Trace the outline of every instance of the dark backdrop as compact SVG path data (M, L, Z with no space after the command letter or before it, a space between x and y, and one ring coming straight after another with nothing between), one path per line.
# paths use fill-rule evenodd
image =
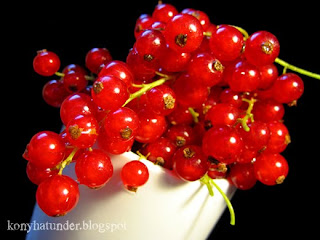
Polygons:
M69 3L48 2L43 5L33 4L9 3L1 13L1 78L2 82L1 101L1 169L2 201L0 229L2 234L24 238L24 233L7 232L7 220L20 223L29 221L34 205L36 187L28 181L25 172L26 162L21 156L27 143L36 132L43 130L59 131L61 124L59 117L59 110L45 104L41 96L41 90L45 82L51 79L36 75L32 68L32 62L37 50L46 48L57 53L61 57L63 67L70 63L84 64L84 57L87 51L94 47L105 47L109 49L114 59L125 60L129 49L134 43L133 31L135 22L140 14L152 12L157 1L139 1L107 1L103 4L93 1ZM308 236L315 236L318 207L317 191L319 160L318 150L319 135L318 118L320 81L303 76L306 91L296 107L286 108L285 122L291 134L292 142L283 154L288 159L290 170L288 177L282 185L269 187L258 184L250 191L237 191L232 201L236 214L236 226L229 226L229 214L227 210L212 233L211 238L220 239L258 239L263 236L278 239L291 235ZM281 44L280 58L306 69L320 73L319 60L319 24L316 1L309 5L307 1L280 5L273 1L257 1L253 3L238 0L235 4L230 1L182 0L184 1L164 1L173 3L179 11L188 7L206 11L213 23L218 24L226 23L241 26L250 33L260 30L268 30L277 36Z

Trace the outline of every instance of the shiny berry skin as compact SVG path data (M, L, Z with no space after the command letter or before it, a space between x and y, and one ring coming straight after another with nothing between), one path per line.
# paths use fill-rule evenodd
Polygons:
M160 21L166 23L173 17L178 14L178 12L176 8L173 5L169 4L164 3L160 4L157 4L152 14L152 18L156 20L156 21Z
M229 25L220 25L212 34L209 41L209 46L215 57L222 61L232 61L238 58L241 54L243 48L244 42L242 33L237 29L236 28Z
M285 111L283 104L280 103L272 99L267 99L265 100L258 100L254 105L252 112L255 120L265 122L278 121L282 119L284 115Z
M189 124L193 123L193 118L191 114L188 109L188 107L180 106L182 105L177 104L176 108L174 109L172 113L167 116L168 121L173 125L184 124Z
M172 87L175 93L176 93L177 101L179 104L185 107L191 107L195 108L200 107L205 102L208 97L209 93L208 89L206 86L196 85L196 80L190 77L190 75L186 74L181 74L175 82Z
M134 47L138 53L140 57L141 57L147 62L152 62L158 60L161 55L165 49L166 47L165 39L163 35L160 31L151 29L150 30L146 30L139 36L134 45Z
M203 37L203 30L201 25L199 21L194 17L190 15L186 14L178 14L168 21L164 34L166 41L170 48L178 52L191 52L196 50L201 44Z
M81 71L77 71L71 70L66 73L65 74L62 81L63 81L64 86L69 93L78 92L79 92L85 89L88 84L88 82L85 77L85 74Z
M232 105L233 106L238 108L242 106L243 103L241 93L239 92L234 91L229 88L225 88L221 93L220 92L219 99L221 103L227 103Z
M172 141L177 147L181 147L187 145L191 145L195 143L195 133L193 129L193 128L188 125L184 124L180 124L178 125L174 125L169 128L165 134L165 138L166 137Z
M31 182L37 185L38 185L45 180L57 174L58 174L59 169L49 168L40 168L30 162L29 161L26 168L26 172L28 177Z
M65 74L69 72L69 71L80 72L85 75L87 75L88 74L86 70L84 69L85 68L77 64L70 64L68 65L67 66L63 68L62 73Z
M304 85L303 81L297 74L293 73L287 73L278 77L275 81L272 87L273 98L277 101L281 103L288 103L288 104L292 103L297 100L301 97L304 91Z
M222 77L223 71L223 66L219 60L208 53L198 53L192 57L188 66L187 70L190 77L196 79L197 82L201 85L208 86L206 87L211 87L219 83Z
M49 105L55 107L60 107L63 101L69 94L65 88L64 87L63 83L60 81L55 80L51 80L45 84L42 90L42 96L45 102Z
M229 178L234 186L235 186L239 189L243 190L247 190L250 189L256 184L257 180L255 176L253 164L251 163L248 163L244 164L238 164L232 165L230 169Z
M41 210L46 214L53 217L62 216L66 215L69 212L77 205L79 198L79 191L78 184L74 180L67 176L61 175L55 175L40 183L36 192L36 200Z
M66 129L67 137L71 145L80 148L85 148L92 147L93 145L96 141L98 134L99 127L98 124L97 120L91 115L78 115L78 116L68 122Z
M205 12L198 10L190 9L186 9L181 12L182 13L184 13L189 14L197 18L201 25L204 31L207 31L210 26L211 25L210 20L208 16Z
M257 88L262 90L270 88L278 77L278 72L277 68L274 64L270 64L268 65L258 66L258 68L260 72L260 82Z
M175 145L171 140L165 137L160 137L155 141L146 145L146 146L142 151L145 156L148 156L147 159L154 163L162 166L168 169L172 169L173 164L172 161L172 157L175 152L177 147Z
M60 66L60 60L59 58L54 52L48 51L44 49L37 52L37 54L33 61L33 67L34 71L40 75L45 76L51 76L53 75L59 70Z
M258 180L264 184L269 186L273 185L280 184L284 181L287 176L289 169L288 163L284 157L278 153L261 153L257 158L253 165L254 165L254 172L257 179Z
M100 77L107 75L111 75L116 77L120 79L125 82L128 87L130 87L134 80L134 76L127 63L121 61L115 60L114 60L105 65L101 70L98 75Z
M228 83L230 87L233 91L244 92L250 92L255 90L258 88L260 81L260 72L257 67L244 60L240 60L235 64L230 76L229 75Z
M113 174L113 166L110 157L103 151L99 149L94 149L91 151L87 151L78 158L75 165L75 172L77 176L79 183L87 186L90 188L99 188L105 185L109 181Z
M24 156L30 162L36 166L40 168L52 168L56 166L60 162L64 159L65 155L65 145L63 141L57 133L49 131L41 131L33 136L27 146Z
M245 51L244 54L247 60L252 64L259 66L270 64L272 64L277 57L278 57L280 50L280 45L278 40L274 35L269 32L265 31L260 31L253 33L246 41Z
M134 137L139 127L139 120L138 116L134 111L129 108L125 107L121 107L115 111L110 111L106 116L104 122L104 128L108 136L114 138L121 138L127 140Z
M116 77L109 75L101 77L100 77L94 82L93 87L91 92L93 100L98 106L105 110L110 110L112 111L117 109L121 107L129 97L129 93L127 87L127 86L123 81Z
M166 116L170 114L174 109L176 105L176 95L175 93L169 86L165 85L160 85L149 90L146 94L148 108L154 113L160 115Z
M202 142L202 147L204 154L212 157L221 162L228 164L235 162L240 155L244 146L244 144L240 135L234 128L224 125L216 125L209 129L204 135Z
M185 180L190 181L195 181L200 179L207 172L208 168L207 158L203 153L201 147L194 145L188 145L177 149L177 150L173 156L172 160L173 162L173 168L179 177Z
M268 123L268 127L270 132L270 137L268 143L267 143L265 152L272 153L279 153L284 151L289 143L291 142L289 132L287 128L283 123L276 121Z
M80 115L95 115L97 111L95 106L91 99L87 94L81 93L75 93L73 94L68 96L62 103L60 109L60 117L63 124L66 125L77 116Z
M206 127L207 126L208 127L216 125L226 125L231 126L235 124L237 120L240 116L240 112L239 109L227 103L219 103L217 104L212 106L208 111L205 116Z
M267 145L270 137L270 133L269 129L268 124L260 121L255 121L247 124L250 129L248 132L241 129L239 131L243 140L243 141L247 147L249 149L257 151L264 150L264 149Z
M85 63L86 67L92 72L96 74L98 74L101 68L112 60L112 57L109 51L105 48L93 48L86 54Z
M147 143L152 142L159 138L165 131L167 127L167 125L165 117L161 115L157 115L145 109L141 109L138 113L139 120L140 122L140 126L135 137L136 140L143 143Z
M159 63L161 67L165 70L169 72L178 72L186 70L187 67L191 58L191 53L179 52L178 52L174 50L169 47L166 47L163 54L159 57Z
M137 191L137 188L142 186L143 185L148 181L149 177L149 172L147 166L142 162L138 160L134 160L129 162L128 162L122 167L120 175L124 186L129 190L134 192Z
M136 40L146 29L150 29L152 24L156 21L154 18L147 14L143 14L141 15L140 15L136 22L134 30L134 35Z

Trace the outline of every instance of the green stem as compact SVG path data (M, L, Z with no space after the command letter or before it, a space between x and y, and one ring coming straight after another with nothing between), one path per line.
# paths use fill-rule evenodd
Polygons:
M314 78L320 80L320 74L314 73L301 68L300 68L288 63L285 61L278 58L277 59L276 57L275 62L284 67L293 71L309 77Z
M141 89L140 89L134 93L130 94L130 96L127 100L123 105L122 108L134 99L141 96L142 95L149 90L157 86L161 85L167 81L170 77L166 75L162 78L153 82L146 84L136 85L136 84L133 86L137 87L141 87Z
M201 183L206 185L207 188L210 196L214 196L214 194L211 184L211 180L212 180L206 173L200 180Z
M193 121L196 123L200 122L199 121L198 116L199 118L199 113L196 112L193 108L189 107L188 109L193 118Z
M230 216L230 223L231 225L235 225L235 213L232 205L229 199L218 185L212 180L211 183L219 192L221 194L225 201L229 210Z
M249 105L246 111L246 115L242 118L238 118L238 122L240 122L242 126L245 131L249 132L250 130L249 126L247 125L247 121L250 119L252 123L254 121L252 111L254 104L256 101L256 99L252 98L250 100L245 98L242 98L242 101L244 101L248 103Z
M75 154L78 150L78 148L74 148L73 150L65 160L58 164L57 169L58 167L59 171L58 174L61 175L62 175L62 172L65 167L71 163Z

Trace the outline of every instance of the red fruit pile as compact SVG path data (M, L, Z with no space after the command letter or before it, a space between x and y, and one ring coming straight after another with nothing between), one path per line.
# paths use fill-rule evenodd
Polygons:
M39 51L33 62L34 70L39 74L45 76L58 75L62 79L49 81L43 88L43 98L50 105L60 108L60 116L66 130L59 134L46 130L33 136L24 153L24 158L28 160L27 173L32 182L39 185L37 192L37 201L41 209L50 216L64 215L76 205L79 197L78 184L69 177L62 175L64 167L74 161L78 183L93 188L101 188L112 177L113 171L110 154L120 154L131 150L135 142L140 153L151 161L173 171L184 180L208 182L208 178L226 178L239 189L248 189L253 187L257 180L267 185L275 185L283 182L288 173L288 163L281 154L290 142L289 132L283 122L284 104L294 105L304 91L303 82L299 76L293 73L285 73L279 76L277 68L274 64L279 54L279 42L274 35L266 31L258 31L249 36L243 29L229 25L213 25L205 12L188 8L179 13L175 7L169 4L158 4L151 15L143 14L138 18L134 31L136 40L125 61L113 60L108 50L103 48L95 48L89 51L85 58L85 67L73 64L68 65L59 73L60 61L55 53L45 50ZM148 180L149 174L145 165L139 161L133 161L123 166L121 177L126 188L135 191Z

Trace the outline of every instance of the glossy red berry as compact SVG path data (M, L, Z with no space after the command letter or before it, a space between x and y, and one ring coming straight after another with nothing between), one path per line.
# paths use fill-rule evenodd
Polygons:
M128 162L122 167L120 175L121 175L121 179L124 185L128 190L133 191L137 191L137 188L142 186L143 185L148 181L149 177L149 172L147 166L142 162L138 160L134 160L129 162Z
M280 50L280 45L278 40L274 35L269 32L265 31L260 31L253 33L246 41L245 51L244 54L247 60L252 64L259 66L270 64L272 64L277 57L278 57Z
M243 48L244 42L242 33L239 30L232 26L228 25L221 25L214 31L213 31L209 41L209 46L215 57L222 61L232 61L238 58L241 54Z
M60 107L65 98L70 94L64 87L63 83L60 81L55 80L51 80L45 84L42 90L42 96L45 102L49 105L55 107Z
M281 103L289 103L287 104L293 103L293 102L298 100L302 95L304 91L304 85L303 81L297 74L293 73L288 73L280 76L276 79L272 87L273 98L277 101Z
M194 17L190 15L186 14L178 14L168 21L164 34L166 41L170 48L178 52L191 52L196 50L201 44L203 37L203 30L201 25L199 21Z
M73 119L69 121L66 127L66 131L68 139L71 145L80 148L88 148L93 146L93 145L96 141L98 134L99 127L98 124L97 120L91 115L78 115Z
M40 168L30 162L29 161L26 168L26 172L28 177L31 182L37 185L38 185L45 180L57 174L58 174L59 169L49 168Z
M250 131L245 131L241 128L239 131L243 140L243 141L247 147L249 149L257 151L264 150L267 146L270 137L270 133L269 129L268 124L260 121L255 121L247 124L250 129Z
M266 185L273 185L280 184L284 181L287 176L289 169L288 164L286 160L283 156L278 153L263 153L259 155L254 163L254 172L257 179L261 182Z
M283 123L276 121L268 123L268 127L270 132L270 137L268 142L266 146L266 150L265 151L269 153L279 153L284 151L289 143L291 142L289 132L287 128Z
M54 52L48 51L45 49L44 50L38 51L36 56L33 61L33 67L34 71L40 75L45 76L51 76L53 75L59 70L60 66L60 60L59 58Z
M85 64L88 69L92 72L96 74L98 74L100 70L105 64L109 63L112 59L112 57L109 51L105 48L92 48L87 54L85 60Z
M173 156L172 160L173 162L173 168L177 175L183 179L189 181L195 181L200 179L207 172L208 168L207 158L203 153L201 147L194 145L188 145L177 149L177 150Z
M255 120L265 122L278 121L282 119L284 115L285 111L283 104L280 103L272 99L260 100L258 98L258 100L254 105L252 112L253 115Z
M178 12L176 8L173 5L165 3L160 3L162 4L157 4L152 14L152 18L156 20L156 21L160 21L166 23L176 15L178 14Z
M270 88L278 77L278 72L277 68L274 64L270 64L268 65L263 65L258 67L258 68L260 71L260 82L258 86L258 89L262 89L262 90Z
M61 105L60 110L60 117L63 124L66 125L77 116L80 115L95 115L97 111L96 107L92 101L92 99L87 94L81 93L75 93L71 95L70 95L65 99Z
M181 147L186 145L190 145L194 144L196 139L194 138L196 137L193 128L188 125L184 124L180 124L178 125L174 125L169 128L165 134L165 138L166 137L172 141L177 147Z
M191 53L179 52L176 51L167 46L164 51L162 55L159 58L159 63L161 67L165 70L169 72L180 72L186 70L187 66L188 65L191 58Z
M88 84L88 82L85 77L85 74L81 71L77 71L71 70L66 73L65 74L62 80L64 85L64 86L69 93L79 92L85 89Z
M114 111L110 111L106 116L104 122L104 128L108 136L114 138L121 138L127 140L134 137L136 134L139 127L139 120L138 116L134 111L129 108L125 107L122 107Z
M40 168L52 168L56 166L60 162L64 159L65 155L65 144L57 133L50 131L41 131L33 136L30 141L26 148L24 155L24 159L25 157L30 162L36 166Z
M205 123L207 127L209 127L217 125L224 125L233 126L236 122L237 120L240 116L240 110L230 104L226 103L219 103L217 104L212 106L208 111L205 116Z
M212 157L222 162L229 164L235 162L240 155L244 146L244 144L240 135L234 128L224 125L215 125L205 133L202 142L202 146L203 152L207 155Z
M92 98L96 105L100 107L105 110L110 110L112 111L117 109L121 107L129 97L129 93L127 87L127 86L123 81L116 77L109 75L101 77L100 77L94 82L93 87L91 92L92 94Z
M49 178L41 183L38 187L36 194L36 199L39 206L41 210L49 216L55 217L59 216L63 216L69 212L77 205L79 198L79 191L78 184L74 180L67 176L61 175L56 175Z
M75 172L77 176L79 183L87 186L91 188L99 188L105 185L109 181L113 174L113 166L110 157L103 151L99 149L94 149L91 151L87 151L78 158L75 165Z
M251 189L256 183L257 180L255 176L253 164L252 163L248 163L246 164L236 164L231 166L230 170L229 177L233 185L235 185L238 189L245 190Z

